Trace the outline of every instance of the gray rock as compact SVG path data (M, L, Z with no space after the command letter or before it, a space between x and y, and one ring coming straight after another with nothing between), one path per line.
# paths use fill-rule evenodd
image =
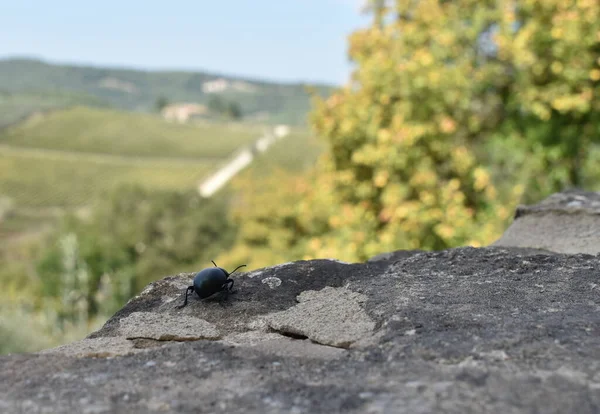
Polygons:
M220 339L220 332L210 323L198 318L163 313L145 312L134 312L119 321L120 326L119 329L120 334L127 339L152 339L162 341L168 340L179 341L206 339Z
M82 341L34 354L0 356L0 413L141 413L164 412L193 413L403 413L600 413L600 257L582 254L541 253L533 248L509 247L461 248L435 252L394 252L366 263L348 264L330 260L300 261L235 275L237 292L222 302L218 296L202 300L193 295L186 308L177 309L193 274L180 274L154 282L113 316L103 327Z
M290 334L304 337L320 344L346 348L362 338L372 333L376 326L360 305L368 300L365 295L342 288L327 287L319 291L304 291L297 298L299 304L287 310L267 315L265 319L270 327L284 334Z
M395 261L408 258L412 256L424 252L421 250L398 250L398 251L382 253L373 257L368 260L368 262L387 261Z
M62 354L77 357L111 357L128 354L141 351L135 347L134 342L126 339L125 337L99 337L95 338L88 338L72 343L41 351L40 354Z
M600 253L600 193L573 190L555 194L538 204L531 206L518 206L514 221L502 236L492 245L499 246L532 248L560 253L574 254L579 253L596 254Z

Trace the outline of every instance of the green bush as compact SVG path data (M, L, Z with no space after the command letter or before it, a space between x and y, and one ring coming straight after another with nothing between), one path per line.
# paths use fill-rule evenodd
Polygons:
M55 300L61 315L65 320L90 319L99 314L110 316L150 282L162 277L182 271L193 271L199 263L207 263L232 243L235 233L227 218L227 199L224 195L213 199L203 199L194 192L152 192L136 186L125 186L118 189L96 205L91 216L87 218L68 217L58 234L54 235L46 250L41 253L37 266L40 282L40 293Z

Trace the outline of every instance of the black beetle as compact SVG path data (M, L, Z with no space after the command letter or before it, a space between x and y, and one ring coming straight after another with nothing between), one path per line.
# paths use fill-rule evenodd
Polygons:
M233 289L234 280L229 278L234 272L245 265L240 265L230 273L222 268L218 267L213 260L214 268L206 268L196 274L193 280L193 285L186 288L185 301L179 308L183 308L187 305L188 297L188 293L191 291L196 293L201 299L209 297L218 292L229 292Z

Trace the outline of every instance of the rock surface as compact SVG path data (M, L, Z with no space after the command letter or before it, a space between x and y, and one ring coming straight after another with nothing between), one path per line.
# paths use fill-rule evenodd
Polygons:
M222 302L218 296L202 300L191 296L187 308L177 309L193 274L180 274L154 282L110 319L103 328L81 341L35 354L0 356L0 413L134 413L165 412L192 413L403 413L600 413L600 257L583 254L541 253L534 249L514 247L460 248L437 252L403 251L388 253L361 264L349 264L331 260L300 261L235 275L237 292Z
M598 254L600 250L600 193L573 190L555 194L538 204L531 206L518 206L514 222L494 245L500 246L527 247L561 253L574 254L579 253Z

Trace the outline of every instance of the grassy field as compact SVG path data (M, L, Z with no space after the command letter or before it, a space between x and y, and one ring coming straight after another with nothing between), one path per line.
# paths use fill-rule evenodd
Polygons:
M36 157L0 154L0 192L13 198L18 207L45 207L50 206L73 207L88 203L105 192L121 184L137 183L148 188L159 189L178 189L193 188L202 177L209 172L211 165L199 162L195 167L174 163L170 165L137 165L129 166L121 164L109 165L102 163L88 162L83 155L80 160L65 160L42 159Z
M248 173L257 174L258 176L272 173L274 168L283 168L289 171L301 173L304 170L314 165L320 154L324 151L326 147L324 142L319 140L305 129L295 129L288 136L277 142L265 153L259 155L255 161L250 166L247 171L241 173L241 175Z
M173 124L153 115L122 112L105 109L77 107L35 116L0 132L0 194L11 198L17 208L79 207L119 185L136 183L151 189L192 189L232 152L260 137L267 127L242 123L219 123L201 122L190 124ZM312 164L323 148L323 143L318 142L304 129L293 129L291 134L280 141L253 163L250 169L268 174L272 166L280 166L297 171Z
M34 112L39 111L46 111L76 105L84 105L96 107L107 106L100 100L90 95L61 92L14 92L12 93L0 91L0 129L20 121L25 117Z
M85 204L118 185L136 183L152 189L180 189L193 188L216 165L236 149L253 141L262 134L264 127L255 125L210 123L174 124L153 115L121 112L105 109L77 107L44 114L40 114L0 132L0 194L11 197L18 207L73 207Z
M179 124L168 122L156 115L121 112L114 110L77 107L31 117L27 121L0 132L0 144L39 149L45 149L142 157L150 156L197 158L223 158L236 149L257 139L264 132L264 127L255 125L200 122L189 124Z

